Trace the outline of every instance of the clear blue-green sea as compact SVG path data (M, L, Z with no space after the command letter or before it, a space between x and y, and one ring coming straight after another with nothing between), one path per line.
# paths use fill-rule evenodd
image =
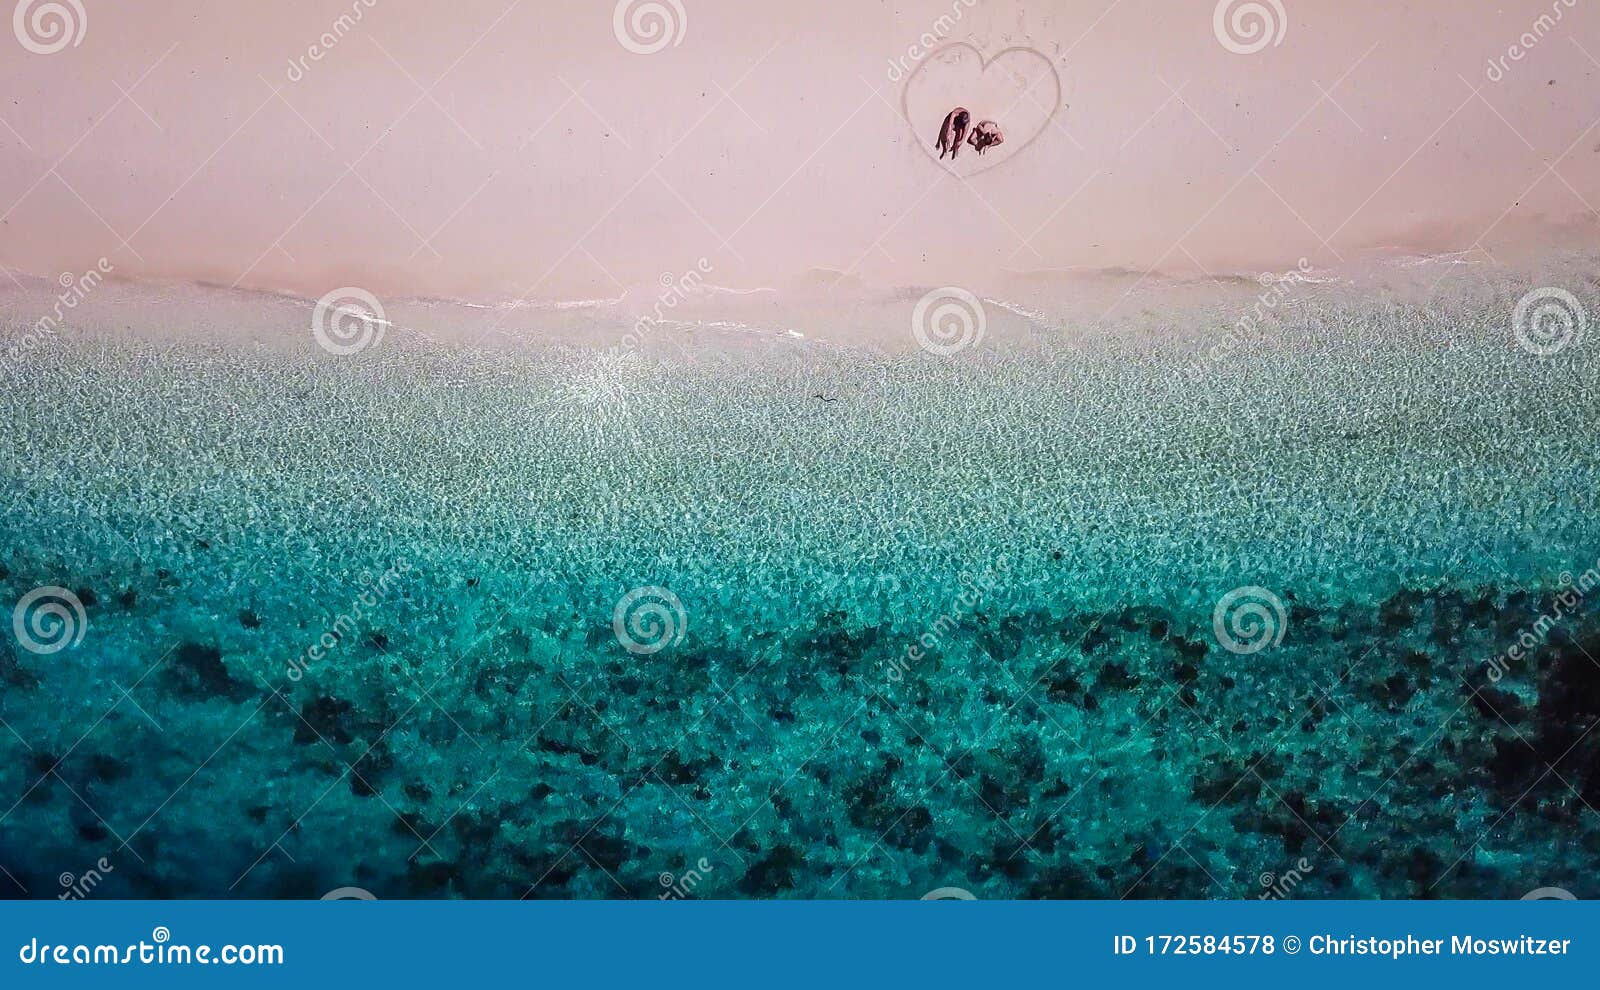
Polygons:
M1298 285L1263 313L1256 283L1130 288L1113 318L1083 317L1072 286L981 297L984 333L945 354L918 344L909 322L926 288L859 299L706 301L650 323L604 307L489 309L391 300L372 340L351 354L318 345L309 301L208 289L107 284L41 335L52 286L0 296L0 721L0 890L13 897L319 897L350 887L379 898L917 898L949 887L982 898L1515 898L1540 887L1600 896L1600 605L1600 346L1585 330L1600 308L1593 266L1438 284L1431 293L1335 282ZM1527 347L1513 324L1520 298L1553 280L1579 305Z

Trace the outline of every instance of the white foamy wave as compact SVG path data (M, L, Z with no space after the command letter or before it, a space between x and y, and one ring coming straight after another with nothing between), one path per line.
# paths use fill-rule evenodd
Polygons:
M1266 272L1258 274L1256 281L1265 286L1286 283L1309 284L1347 284L1349 280L1324 271L1319 272L1313 268L1286 273Z
M750 289L741 289L708 283L702 283L696 288L708 294L751 295L776 292L776 289L769 287L758 287Z
M409 300L420 305L431 306L444 305L498 312L511 312L521 310L548 311L561 311L595 309L617 305L625 300L625 294L612 298L594 298L559 300L512 299L489 303L447 297Z
M339 316L347 316L369 324L387 327L397 326L396 323L361 306L339 305L332 308L332 312Z
M541 307L560 311L598 308L620 304L626 296L619 296L614 298L602 298L555 301L541 304L533 304Z
M805 335L800 331L790 328L776 328L759 326L736 320L700 320L698 321L675 321L677 325L686 330L700 329L768 337L786 337L794 339L804 339Z
M1480 265L1485 262L1469 258L1474 249L1453 252L1431 253L1420 253L1392 247L1377 249L1381 252L1396 252L1379 258L1379 263L1390 267L1407 268L1429 267L1439 265Z
M986 304L995 306L1036 323L1048 325L1051 323L1050 319L1043 313L1006 300L990 297L982 297L982 301Z

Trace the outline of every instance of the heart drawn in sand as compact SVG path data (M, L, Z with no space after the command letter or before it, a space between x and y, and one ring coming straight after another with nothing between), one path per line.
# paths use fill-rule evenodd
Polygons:
M994 168L1021 153L1043 134L1055 113L1062 108L1062 82L1054 62L1037 50L1023 47L1006 48L988 59L975 47L964 42L947 45L928 55L907 78L902 96L902 111L919 146L934 160L960 177ZM959 157L940 161L936 143L944 117L956 106L969 110L972 127L985 120L996 121L1004 135L1004 144L989 148L982 156L971 145L963 144Z

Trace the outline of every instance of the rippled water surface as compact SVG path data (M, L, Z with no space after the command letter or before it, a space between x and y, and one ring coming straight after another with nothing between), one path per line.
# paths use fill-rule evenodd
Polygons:
M986 339L946 357L897 341L921 292L825 311L764 302L715 321L683 314L613 348L629 321L583 310L517 315L518 331L547 319L560 335L448 335L456 310L396 313L380 345L339 356L314 345L297 302L227 297L158 302L113 286L72 328L12 350L0 373L0 585L16 619L0 647L0 888L44 898L90 868L116 896L315 897L351 885L384 897L913 897L951 885L984 897L1511 897L1552 885L1589 895L1600 853L1600 622L1591 592L1600 582L1599 378L1592 339L1537 357L1508 328L1518 291L1465 293L1426 305L1306 293L1245 334L1230 331L1259 286L1202 311L1153 308L1114 332L1084 327L1029 298L988 300ZM25 298L5 309L14 344L35 318ZM164 324L178 305L206 307L183 329Z

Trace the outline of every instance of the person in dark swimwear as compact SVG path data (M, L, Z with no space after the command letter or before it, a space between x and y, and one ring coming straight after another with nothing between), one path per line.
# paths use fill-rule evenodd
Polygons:
M940 161L948 153L952 159L956 158L965 137L971 114L964 108L958 106L946 115L935 146L940 150Z
M1002 144L1004 139L998 124L990 119L978 123L973 129L968 139L968 143L981 155L990 147Z

